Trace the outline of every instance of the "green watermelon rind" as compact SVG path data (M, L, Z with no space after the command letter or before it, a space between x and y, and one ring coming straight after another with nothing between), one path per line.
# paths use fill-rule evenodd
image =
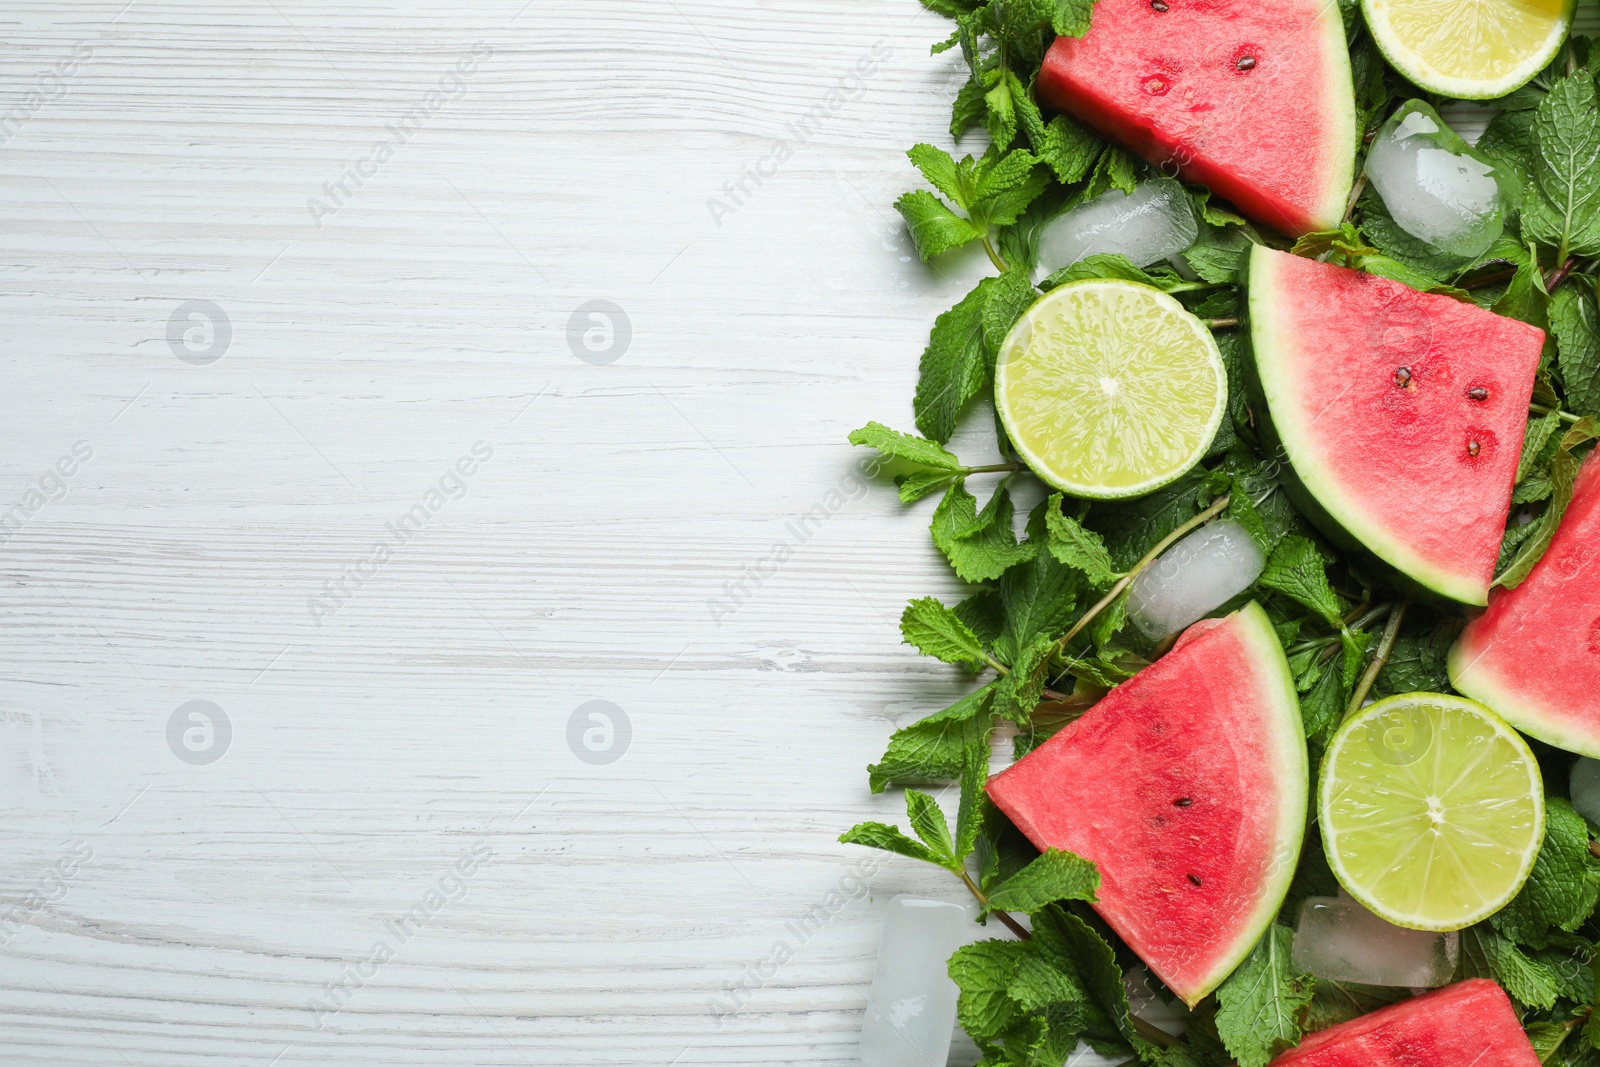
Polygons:
M1525 85L1540 73L1554 59L1569 36L1576 7L1576 0L1566 0L1561 32L1553 35L1538 52L1526 58L1514 72L1494 82L1478 82L1471 79L1430 75L1419 70L1410 52L1393 33L1386 20L1373 18L1374 0L1360 0L1363 21L1385 61L1402 76L1421 88L1442 96L1464 100L1491 100L1503 97Z
M1235 613L1236 635L1253 652L1263 697L1271 702L1262 718L1263 726L1278 726L1277 736L1270 738L1269 748L1278 754L1272 761L1273 777L1282 785L1281 801L1274 841L1274 862L1258 896L1255 909L1241 926L1234 942L1195 991L1180 995L1191 1008L1220 985L1248 956L1276 918L1286 898L1298 866L1305 835L1310 804L1310 767L1297 688L1282 646L1264 609L1254 600Z
M1266 279L1274 272L1274 257L1282 254L1258 245L1252 247L1246 278L1249 358L1245 360L1249 387L1256 402L1266 440L1273 453L1287 461L1279 479L1294 505L1338 547L1375 563L1405 592L1426 601L1486 606L1489 586L1480 580L1437 568L1417 555L1408 544L1384 530L1381 516L1361 517L1361 509L1348 499L1313 457L1316 451L1298 431L1297 420L1276 418L1275 413L1287 403L1288 384L1282 370L1284 361L1273 356L1286 348L1286 328L1273 313L1274 296Z
M1324 49L1328 67L1327 98L1335 104L1329 108L1330 117L1337 117L1337 126L1330 122L1324 129L1324 137L1340 146L1339 162L1330 170L1322 202L1313 213L1328 229L1337 228L1345 213L1347 203L1356 178L1356 165L1362 134L1356 112L1354 78L1344 20L1339 4L1327 3L1321 9Z
M1561 716L1552 708L1524 697L1486 665L1480 666L1482 659L1465 635L1452 646L1447 657L1447 669L1452 686L1461 693L1495 712L1519 731L1562 750L1600 760L1600 737L1592 732L1586 734L1573 730L1569 717Z

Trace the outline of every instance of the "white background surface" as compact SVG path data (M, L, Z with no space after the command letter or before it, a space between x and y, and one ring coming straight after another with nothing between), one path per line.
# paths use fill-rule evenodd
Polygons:
M890 490L854 487L846 432L874 417L908 428L916 362L931 322L984 267L946 263L947 282L913 262L891 202L916 181L903 149L944 134L958 59L926 54L947 25L911 0L336 2L5 0L0 102L19 107L41 83L53 93L0 149L5 204L0 481L8 508L82 440L94 457L1 548L0 837L0 1060L8 1064L842 1064L852 1062L884 904L903 889L960 891L948 877L890 858L831 898L872 854L835 843L842 829L899 803L867 795L865 772L891 731L955 698L955 677L900 645L895 622L907 598L952 590L918 515L904 515ZM494 456L347 604L318 623L306 606L480 440ZM481 41L494 50L451 99L320 228L307 208ZM493 850L465 888L327 1017L307 1007L478 846ZM719 626L706 603L791 536L785 525L844 485L843 505ZM592 299L614 300L631 321L632 343L611 366L580 361L567 344L568 316ZM624 708L633 736L621 760L592 767L568 748L568 717L593 698ZM224 758L194 767L168 749L168 718L193 698L215 702L233 726ZM167 320L190 299L220 306L233 338L209 366L175 359ZM706 202L783 140L794 153L719 227ZM891 54L804 144L789 130L877 46ZM720 1025L710 1002L742 981L758 985ZM59 86L44 79L83 43L93 53ZM783 941L794 954L766 978L749 978ZM829 919L803 938L789 925L819 906Z
M947 25L909 0L507 0L218 3L214 0L5 0L0 103L33 111L0 149L4 202L0 504L18 503L80 441L94 456L0 548L0 846L0 1062L39 1065L850 1064L883 911L896 891L958 892L948 877L834 842L845 827L899 805L867 794L864 770L893 729L953 700L957 678L899 644L895 620L908 597L954 591L917 515L854 482L845 433L871 418L910 428L909 396L928 325L986 268L971 258L928 270L913 262L891 200L916 182L903 149L944 135L959 59L926 55ZM479 442L494 456L335 613L318 620L307 606ZM449 100L320 226L308 207L480 42L492 49ZM191 766L168 747L168 720L195 698L222 708L233 735L221 760ZM596 698L623 708L633 731L620 760L591 766L568 745L568 718ZM632 340L610 366L581 361L567 341L572 312L598 298L621 306ZM167 323L194 299L220 307L232 338L208 366L177 359ZM757 162L773 173L718 220L707 202ZM442 884L455 895L398 946L390 926ZM336 1014L310 1006L358 963L366 969ZM796 545L790 522L821 504L829 517ZM708 603L744 577L746 594L718 619ZM821 104L827 118L802 142L789 125ZM889 56L870 77L851 77L875 47ZM473 852L486 858L468 878L447 878ZM394 958L365 967L381 940Z

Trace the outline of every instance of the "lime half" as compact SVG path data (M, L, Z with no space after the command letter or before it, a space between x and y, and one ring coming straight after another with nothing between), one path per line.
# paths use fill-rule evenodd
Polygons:
M1489 916L1511 901L1527 879L1543 842L1545 817L1541 777L1535 757L1519 735L1485 706L1463 698L1430 693L1413 693L1380 700L1352 716L1336 733L1323 760L1317 808L1326 854L1338 881L1352 897L1389 922L1408 928L1439 931L1459 930Z
M1201 459L1217 433L1227 402L1227 375L1218 347L1208 328L1170 296L1149 286L1123 280L1087 280L1059 286L1036 302L1009 332L998 354L994 395L999 414L1019 454L1043 480L1071 495L1105 500L1145 494L1178 478Z
M1361 0L1365 20L1383 55L1401 74L1422 88L1447 96L1468 99L1488 99L1503 96L1527 83L1553 59L1569 32L1576 0Z

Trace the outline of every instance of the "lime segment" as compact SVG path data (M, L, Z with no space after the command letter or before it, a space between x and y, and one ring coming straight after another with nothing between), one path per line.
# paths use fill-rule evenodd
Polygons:
M1551 61L1569 31L1575 0L1362 0L1366 22L1385 57L1400 73L1421 87L1443 95L1468 99L1487 99L1502 96L1528 82Z
M1337 731L1325 755L1319 788L1318 809L1325 850L1338 881L1350 895L1388 922L1415 929L1446 931L1464 928L1498 911L1514 897L1528 877L1543 841L1545 820L1542 783L1536 759L1521 737L1484 706L1462 698L1426 692L1389 697L1356 713Z
M1207 328L1172 297L1149 286L1122 280L1087 280L1060 286L1036 302L1007 335L997 359L995 393L998 412L1019 454L1043 480L1073 496L1110 499L1141 495L1177 479L1201 459L1219 428L1227 400L1227 376L1216 342Z

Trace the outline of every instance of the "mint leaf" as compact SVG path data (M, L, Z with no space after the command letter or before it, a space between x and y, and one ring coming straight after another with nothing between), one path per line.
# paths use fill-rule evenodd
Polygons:
M1076 572L1061 564L1049 552L1040 552L1024 564L1005 571L999 583L999 593L1005 614L1005 625L994 647L1003 661L1014 661L1036 638L1059 636L1070 624L1077 602L1081 579ZM1027 545L1034 546L1034 538Z
M932 521L932 539L946 556L958 576L970 582L988 581L998 577L1014 566L1033 558L1037 546L1017 543L1012 525L1013 509L1008 490L1002 484L981 513L977 512L975 500L958 478L935 510Z
M1137 267L1122 254L1095 254L1052 273L1042 284L1045 289L1052 289L1071 282L1089 279L1117 279L1137 282L1165 290L1180 284L1187 284L1175 274L1154 275Z
M1548 548L1571 500L1581 461L1572 454L1572 449L1600 435L1600 429L1592 419L1586 418L1570 428L1564 435L1550 466L1549 477L1551 484L1550 500L1541 516L1527 526L1507 531L1507 543L1517 538L1518 546L1513 557L1491 584L1514 589L1525 580Z
M998 351L1014 324L1041 295L1034 287L1028 270L1011 269L993 280L987 294L982 314L984 342L989 351Z
M995 684L995 714L1024 726L1028 723L1034 710L1041 701L1049 674L1050 664L1055 648L1055 642L1049 634L1041 633L1020 650L1014 658L1009 673Z
M1077 38L1083 37L1089 31L1095 0L1050 0L1051 11L1050 24L1057 34Z
M1050 181L1048 173L1038 168L1039 159L1026 150L1018 149L1001 156L993 154L992 149L979 164L973 204L969 212L974 223L979 227L1008 225L1015 222L1035 199L1045 191Z
M895 478L901 503L911 504L930 494L948 488L955 476L948 472L938 471L919 471Z
M1131 195L1136 187L1136 160L1127 150L1116 146L1111 146L1102 152L1082 196L1084 200L1093 199L1114 188Z
M982 237L985 231L971 221L957 215L941 200L925 190L915 190L903 194L894 205L906 221L912 241L923 263L951 249L963 246Z
M1022 1009L1010 996L1007 990L1021 962L1030 952L1030 943L1021 941L985 940L958 949L948 961L948 974L960 990L957 1008L958 1023L975 1041L991 1041L997 1038L1019 1018Z
M1035 152L1051 170L1063 185L1078 183L1095 163L1105 146L1104 142L1091 132L1068 117L1057 115L1045 126L1041 143L1034 144Z
M1524 481L1536 469L1549 441L1562 422L1559 411L1553 411L1539 419L1530 420L1526 432L1516 478L1517 483Z
M1600 252L1600 102L1594 81L1585 70L1559 80L1538 107L1532 130L1539 157L1534 166L1535 183L1524 204L1522 220L1523 235L1557 249L1559 257L1571 253L1590 255Z
M908 150L907 155L926 180L953 203L965 210L970 204L973 193L969 183L965 181L961 170L950 155L937 147L922 142Z
M867 822L856 825L839 837L840 843L857 844L886 851L946 867L944 860L925 845L909 837L897 828L876 822Z
M1049 552L1059 561L1085 575L1091 585L1098 587L1109 586L1123 575L1114 567L1104 541L1099 535L1086 529L1075 519L1065 514L1061 509L1063 497L1059 492L1048 499L1046 513Z
M1009 146L1016 137L1018 123L1014 101L1008 80L1014 77L1007 71L1002 71L1002 76L984 95L986 110L984 124L993 145L1004 147Z
M848 440L851 445L872 447L884 456L899 459L933 469L964 474L969 471L956 456L935 442L909 434L893 430L877 422L870 422L865 426L850 433Z
M975 78L965 83L959 91L953 103L952 118L949 129L952 138L959 141L965 133L984 118L987 108L985 97L987 89Z
M1058 904L1049 904L1034 915L1032 944L1041 955L1063 972L1073 975L1089 995L1091 1009L1085 1020L1090 1037L1099 1041L1131 1041L1134 1035L1123 975L1112 946L1081 918Z
M993 684L966 695L950 707L895 732L880 762L868 767L870 788L874 794L881 793L891 783L919 783L949 780L959 777L967 766L967 752L980 741L986 745L991 719L989 709L993 696Z
M1497 981L1514 1000L1529 1008L1549 1009L1554 1006L1560 990L1559 979L1548 967L1522 953L1517 946L1486 923L1481 923L1460 932L1460 976L1465 977L1485 977Z
M1560 372L1568 408L1579 415L1600 416L1600 319L1597 314L1595 293L1590 285L1567 284L1559 288L1549 304L1549 324L1558 341Z
M1588 850L1589 838L1587 824L1566 799L1550 796L1546 802L1546 836L1528 881L1513 901L1489 920L1498 931L1514 941L1541 949L1552 927L1569 932L1576 930L1590 915L1600 897L1600 872Z
M1288 537L1281 542L1270 558L1258 582L1262 587L1282 593L1313 611L1335 628L1340 628L1343 608L1330 586L1326 574L1326 565L1321 554L1310 540L1302 537Z
M932 796L909 788L905 793L909 823L916 834L939 859L940 863L948 868L954 865L954 845L945 816Z
M1324 669L1318 679L1300 699L1301 714L1305 733L1308 739L1316 739L1332 731L1341 720L1346 700L1341 671L1334 669Z
M990 906L1004 910L1034 913L1053 901L1068 900L1096 901L1100 880L1099 872L1093 863L1066 851L1048 849L1035 860L990 893Z
M1314 985L1309 975L1296 974L1289 962L1293 932L1275 922L1237 970L1218 989L1217 1031L1240 1067L1265 1067L1278 1054L1300 1043L1301 1031L1297 1016L1311 1003Z
M994 280L986 278L954 307L938 317L921 360L919 381L914 402L917 428L927 437L938 442L948 441L965 406L987 383L989 372L983 345L983 311Z
M967 859L975 849L989 803L985 789L989 770L991 717L985 717L979 729L969 729L966 736L960 782L960 791L954 847L957 873L963 870Z
M929 597L910 602L904 611L900 623L903 640L925 654L947 663L963 666L975 674L984 670L986 657L980 640L951 609L935 598Z
M1236 229L1221 230L1203 226L1196 243L1183 253L1184 258L1202 279L1213 284L1239 284L1252 242Z
M1491 310L1498 314L1513 318L1544 328L1548 321L1549 296L1546 292L1543 273L1534 257L1530 254L1518 264L1512 279L1505 292L1492 306Z
M1126 571L1159 542L1197 514L1196 494L1207 473L1197 469L1190 472L1171 485L1130 503L1098 507L1088 515L1089 525L1102 535L1117 569Z

